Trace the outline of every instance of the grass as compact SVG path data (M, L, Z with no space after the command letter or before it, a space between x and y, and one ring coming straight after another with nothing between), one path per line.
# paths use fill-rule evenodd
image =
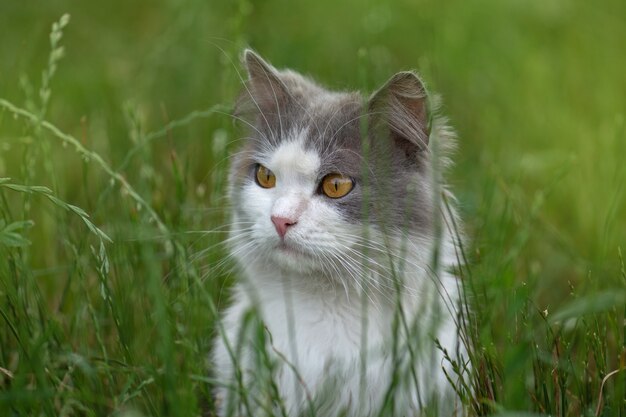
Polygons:
M240 87L238 55L248 43L276 64L309 73L331 87L372 90L398 69L417 68L432 89L443 94L445 108L461 138L451 178L471 240L468 266L461 271L474 307L471 325L474 394L466 400L472 415L626 416L626 271L625 165L626 59L619 41L626 37L626 5L616 0L593 3L579 1L371 2L321 0L307 6L284 1L248 2L159 1L144 5L113 0L104 4L61 0L42 4L3 2L0 6L0 184L0 415L199 415L206 405L213 382L208 375L208 353L215 330L215 317L235 276L221 262L225 254L219 243L224 237L227 154L236 146L237 131L227 113Z

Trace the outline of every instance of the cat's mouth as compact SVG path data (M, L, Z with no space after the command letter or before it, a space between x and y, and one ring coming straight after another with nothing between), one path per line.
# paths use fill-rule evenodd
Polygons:
M319 269L319 262L316 258L315 254L309 250L306 246L302 246L296 242L291 241L287 240L276 243L272 250L271 255L274 265L287 272L307 273Z

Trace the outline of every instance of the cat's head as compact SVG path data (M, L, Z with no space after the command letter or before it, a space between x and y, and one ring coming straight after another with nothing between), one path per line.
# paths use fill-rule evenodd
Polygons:
M365 256L385 255L384 237L396 237L410 234L427 240L432 234L434 212L432 199L431 156L429 141L431 127L426 90L418 76L412 72L399 72L368 98L356 93L328 91L302 75L289 70L277 70L253 52L247 49L244 59L249 78L234 114L247 126L243 147L233 157L230 178L230 195L234 208L233 251L240 260L247 263L256 262L285 270L322 273L332 277L358 268Z

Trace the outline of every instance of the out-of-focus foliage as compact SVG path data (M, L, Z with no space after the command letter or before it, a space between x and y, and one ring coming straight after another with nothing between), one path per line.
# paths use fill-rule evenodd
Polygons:
M1 0L0 15L0 179L0 213L0 415L75 412L98 415L135 410L154 415L197 413L211 388L206 362L215 318L212 302L222 306L232 277L219 242L225 237L228 153L236 147L241 133L228 113L245 77L238 58L243 48L250 45L277 66L305 72L332 88L372 91L396 71L415 68L443 99L443 110L459 134L459 148L449 177L467 224L471 277L476 305L476 342L483 350L478 355L489 410L522 410L561 415L595 415L603 377L626 365L622 321L626 280L618 252L626 252L626 53L626 3L622 1L457 0L447 1L234 1L162 0L146 2L57 0L44 2ZM624 372L608 377L600 410L607 416L624 409ZM51 25L67 12L71 20L50 39Z

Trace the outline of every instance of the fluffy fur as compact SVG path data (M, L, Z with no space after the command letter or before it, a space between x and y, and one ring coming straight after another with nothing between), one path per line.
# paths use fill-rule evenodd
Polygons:
M461 405L443 369L454 380L450 359L463 364L464 349L459 337L460 284L449 270L457 263L458 233L449 226L460 223L451 209L440 201L453 201L441 178L441 170L447 165L446 152L454 143L450 130L429 110L427 93L420 79L412 72L398 73L366 101L359 93L331 92L295 72L275 69L250 50L243 55L250 79L237 105L236 115L249 129L242 148L233 158L230 179L233 209L229 246L241 270L241 279L233 288L232 302L224 313L212 356L216 378L222 385L217 391L220 415L269 415L366 416L381 415L418 416L426 406L436 405L440 415L461 414ZM332 199L320 192L320 180L333 172L353 178L355 187L344 198ZM276 176L276 187L263 189L253 180L258 163L270 169ZM294 220L282 239L272 222L271 216Z

